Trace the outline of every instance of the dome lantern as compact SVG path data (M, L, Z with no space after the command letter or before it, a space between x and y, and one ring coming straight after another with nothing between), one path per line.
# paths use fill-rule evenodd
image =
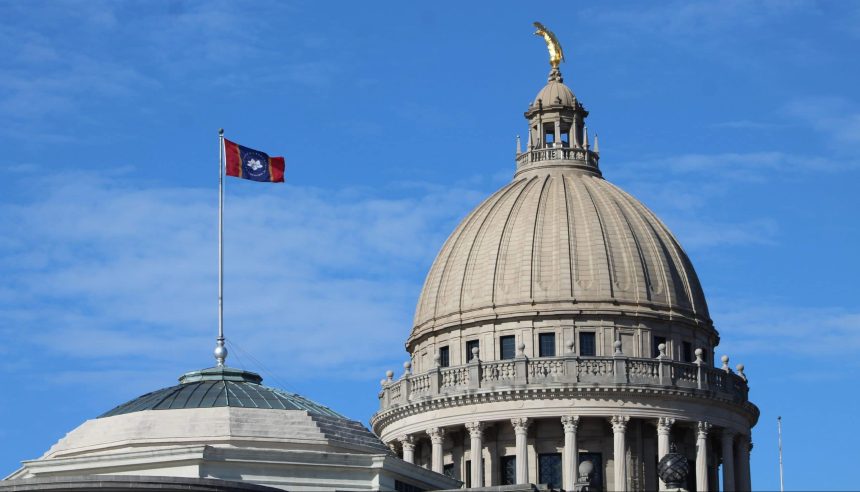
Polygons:
M564 81L558 64L565 59L560 45L552 32L548 30L539 23L534 23L538 30L535 34L542 35L546 41L550 56L551 68L547 83L540 91L524 114L529 123L528 144L526 152L519 152L516 157L517 165L517 176L532 169L544 169L548 167L561 167L577 169L600 176L597 149L589 146L585 122L588 112Z

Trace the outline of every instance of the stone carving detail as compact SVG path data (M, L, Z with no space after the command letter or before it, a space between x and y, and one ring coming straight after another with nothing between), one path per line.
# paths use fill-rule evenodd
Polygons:
M662 434L667 435L670 433L672 425L675 423L675 419L667 417L660 417L657 421L657 431L658 435Z
M512 418L511 421L512 424L516 433L525 433L531 423L531 419L523 417L519 417L517 418Z
M712 424L708 422L700 421L697 425L697 437L700 439L705 439L712 426Z
M484 422L466 422L465 426L469 433L471 438L480 438L485 427Z
M410 435L404 435L397 438L400 442L403 449L406 450L410 450L414 449L415 443L414 436Z
M570 415L561 417L561 421L563 425L565 432L576 432L579 424L580 416Z
M621 415L617 415L612 417L610 421L613 429L613 433L624 433L626 429L626 425L628 424L630 417Z
M444 439L446 432L444 428L436 427L425 430L430 438L432 443L442 443Z

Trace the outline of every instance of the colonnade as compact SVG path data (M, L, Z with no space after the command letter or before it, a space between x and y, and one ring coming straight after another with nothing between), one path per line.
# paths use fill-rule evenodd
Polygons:
M749 453L751 446L749 436L723 427L720 431L720 456L722 463L722 482L724 491L750 491ZM582 418L577 415L566 415L559 418L564 432L564 444L562 452L562 490L573 491L578 478L579 450L577 432ZM626 434L631 417L626 415L607 416L613 435L613 473L615 490L627 491L630 487L626 457L628 442ZM712 423L703 421L686 423L695 430L695 447L696 451L694 471L697 492L709 492L711 482L708 475L709 465L709 440L714 435ZM470 468L465 472L469 475L471 488L497 484L484 483L484 464L481 458L484 447L484 430L491 424L499 425L499 421L471 421L463 424L463 428L468 432L471 461ZM538 477L529 477L528 429L535 419L524 417L517 417L509 420L515 434L516 466L516 483L536 483ZM444 438L454 429L450 428L433 427L426 430L425 435L429 437L431 452L430 467L434 472L444 473ZM649 418L641 420L650 422L656 427L658 460L670 452L670 441L671 431L676 422L674 418L662 417L657 419ZM403 460L414 464L416 440L425 437L421 434L399 436ZM658 478L659 490L666 490L665 484Z

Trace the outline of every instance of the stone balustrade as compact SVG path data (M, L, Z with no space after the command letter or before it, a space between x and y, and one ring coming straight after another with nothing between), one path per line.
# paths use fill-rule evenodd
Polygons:
M481 361L477 358L465 365L435 368L422 374L405 373L398 381L390 377L382 381L382 390L380 394L381 411L434 397L453 395L481 390L557 387L573 386L586 388L595 386L645 388L687 391L694 394L719 398L740 403L748 401L748 386L741 364L736 375L726 364L721 368L709 367L700 359L693 363L686 363L662 357L652 359L615 356L591 357L568 355L553 357L529 358L523 357L494 361Z
M598 166L599 154L591 150L580 147L548 147L546 148L532 149L521 153L516 156L516 161L518 170L533 166L548 161L579 161L575 164L585 167L592 168L596 170Z

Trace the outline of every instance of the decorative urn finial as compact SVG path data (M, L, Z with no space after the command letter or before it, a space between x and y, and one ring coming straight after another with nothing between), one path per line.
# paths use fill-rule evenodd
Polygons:
M657 468L657 473L661 480L665 483L667 490L683 490L689 471L689 464L687 458L676 451L674 442L670 448L670 452L665 455L658 463Z

